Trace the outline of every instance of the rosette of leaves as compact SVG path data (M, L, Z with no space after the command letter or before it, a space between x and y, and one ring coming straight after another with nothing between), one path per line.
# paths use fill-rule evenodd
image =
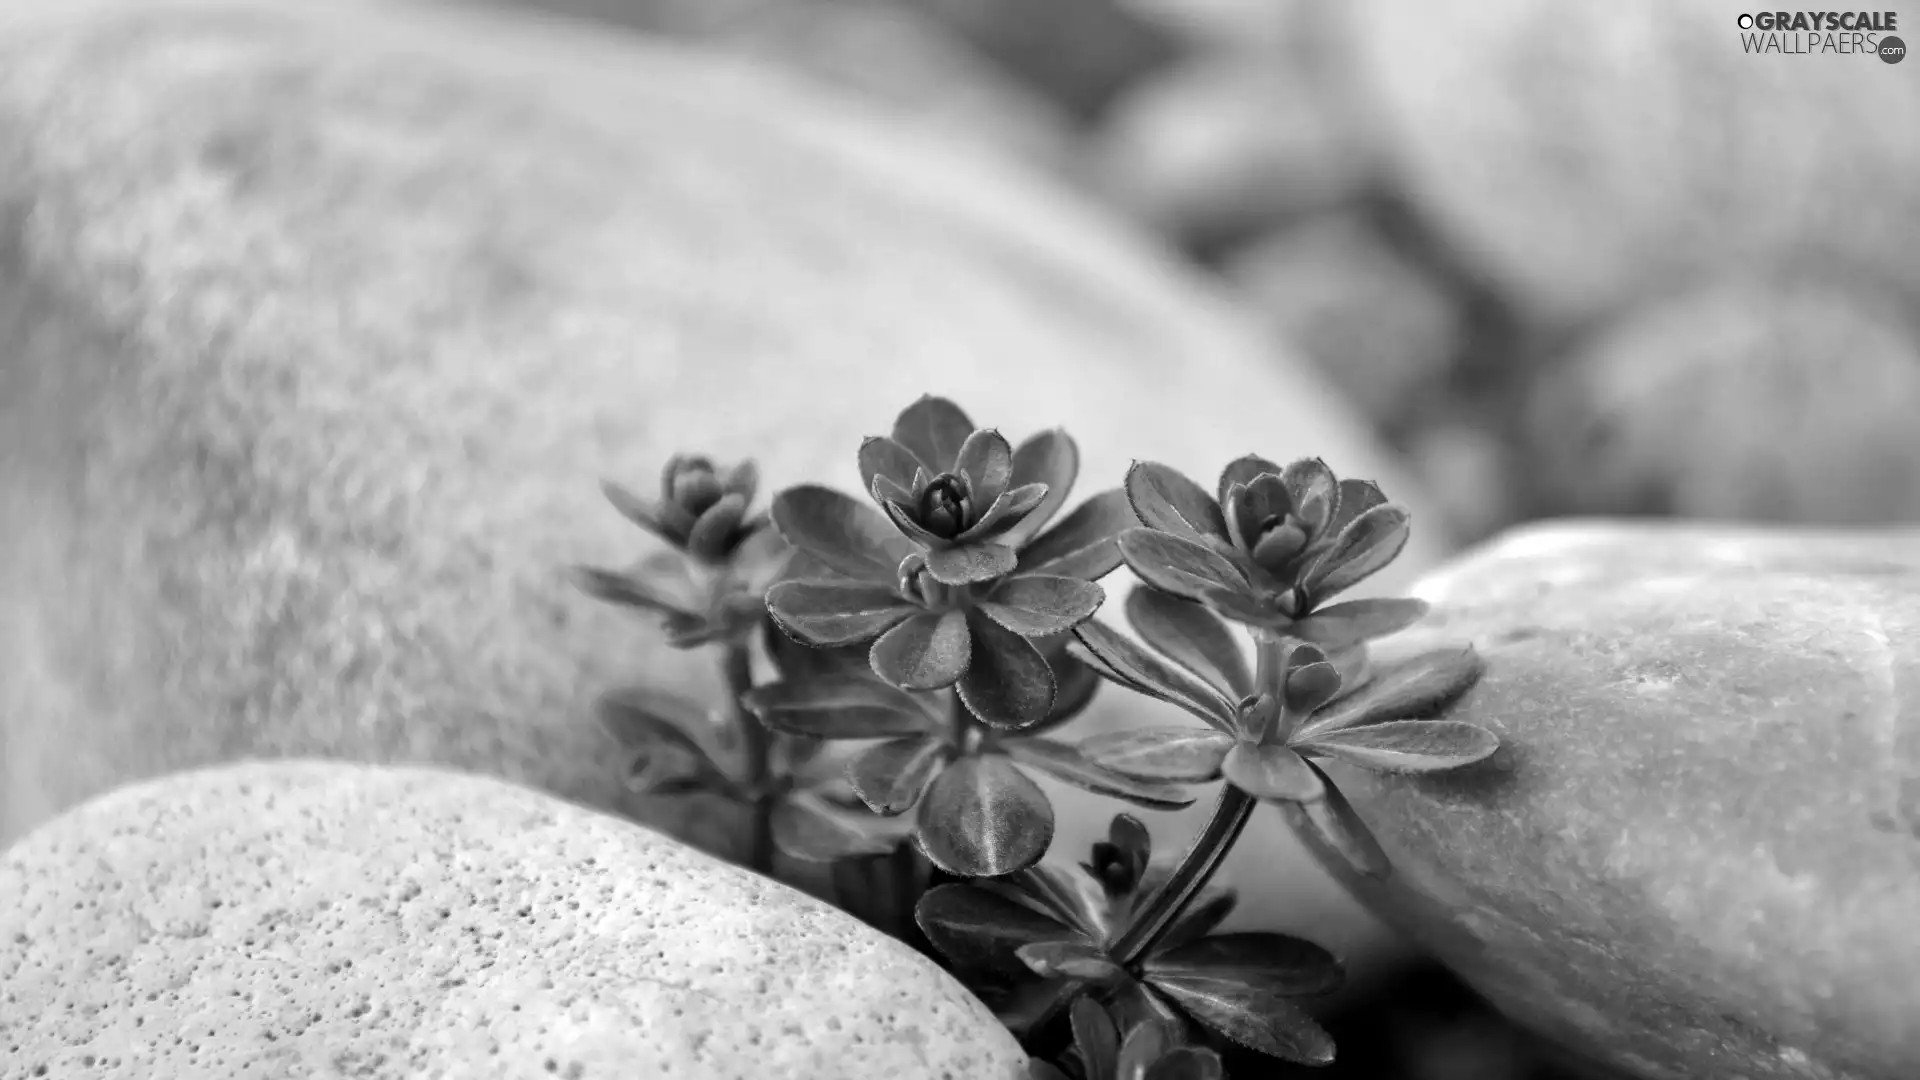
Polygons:
M1105 596L1094 580L1120 565L1116 537L1136 522L1119 489L1096 495L1048 529L1078 474L1078 453L1071 439L1059 430L1043 432L1013 448L995 431L979 430L947 400L926 396L901 413L890 437L866 439L858 456L862 477L884 512L826 487L808 484L782 491L773 502L772 519L783 536L808 557L816 572L779 582L768 591L766 606L781 629L809 646L838 647L870 642L869 663L882 680L906 691L955 688L972 715L999 728L1022 728L1046 718L1059 687L1035 640L1062 634L1093 614Z
M1200 1029L1271 1056L1296 1063L1325 1064L1334 1059L1333 1039L1295 1001L1337 990L1345 975L1339 960L1311 941L1275 933L1212 933L1234 908L1234 894L1218 887L1203 890L1150 950L1134 963L1122 963L1111 951L1136 914L1171 875L1150 863L1151 843L1143 824L1119 814L1089 860L1070 869L1041 865L1003 878L937 886L920 899L915 918L932 945L964 975L1000 988L985 995L1009 1029L1031 1041L1079 999L1090 997L1106 1007L1123 1031L1149 1024L1163 1026L1175 1045L1194 1042L1196 1020Z
M622 515L669 544L625 571L586 567L575 569L576 580L589 595L658 615L671 646L682 649L743 638L763 619L765 589L780 575L791 552L765 515L747 516L758 482L758 468L749 460L723 471L702 455L675 455L663 469L660 498L649 500L614 482L603 482L603 493Z
M1155 1022L1138 1023L1123 1033L1107 1011L1088 997L1075 998L1069 1010L1073 1046L1067 1059L1056 1064L1036 1059L1030 1063L1029 1080L1225 1080L1225 1067L1219 1055L1210 1048L1181 1045L1168 1025Z
M1364 599L1323 607L1326 601L1388 565L1401 551L1409 535L1409 514L1370 481L1340 480L1320 459L1303 459L1283 467L1251 454L1226 465L1212 494L1174 468L1150 461L1133 465L1124 488L1142 527L1123 534L1118 545L1127 564L1142 580L1168 593L1205 604L1236 622L1281 631L1332 651L1405 628L1422 617L1429 607L1417 598Z
M861 801L872 813L891 818L912 814L911 836L916 845L939 869L961 876L990 877L1018 871L1039 861L1051 843L1056 823L1051 802L1027 770L1100 794L1163 810L1191 805L1192 798L1176 785L1127 777L1086 761L1072 746L1044 736L1079 713L1090 701L1101 680L1089 668L1065 655L1063 641L1053 647L1062 689L1049 716L1041 723L1016 733L955 720L953 695L905 691L857 669L781 681L755 688L743 702L773 730L819 740L869 740L848 761L845 774Z
M1144 587L1133 592L1124 606L1128 620L1147 648L1095 621L1074 631L1093 669L1120 685L1177 706L1203 721L1206 727L1159 726L1104 733L1077 744L1085 757L1117 773L1145 780L1194 784L1224 779L1250 796L1280 804L1313 837L1367 876L1385 876L1389 866L1380 845L1315 760L1335 760L1381 772L1428 773L1465 767L1490 757L1500 744L1493 732L1464 721L1434 717L1472 687L1483 667L1471 646L1430 651L1375 668L1368 679L1343 694L1341 675L1317 645L1266 634L1257 642L1258 669L1250 668L1228 625L1204 606Z

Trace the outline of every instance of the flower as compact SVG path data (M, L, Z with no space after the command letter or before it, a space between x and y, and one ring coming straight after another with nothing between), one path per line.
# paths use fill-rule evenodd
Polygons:
M1225 1067L1219 1055L1211 1049L1177 1044L1175 1035L1168 1024L1150 1021L1135 1024L1123 1032L1106 1010L1088 997L1078 997L1069 1008L1070 1025L1074 1041L1072 1074L1055 1065L1033 1058L1029 1070L1029 1080L1225 1080Z
M1077 448L1062 431L1042 432L1009 452L996 432L977 432L955 406L941 398L923 398L901 414L892 437L867 439L859 455L862 472L887 514L818 484L788 488L775 497L771 513L777 530L807 558L806 570L770 588L766 607L781 630L808 645L833 648L872 641L869 659L876 674L895 687L916 692L954 686L968 709L985 723L1008 728L1026 727L1047 716L1058 688L1034 640L1063 634L1095 612L1105 595L1094 580L1119 566L1117 535L1136 522L1119 489L1094 496L1046 532L1037 535L1064 503L1078 469ZM944 471L934 477L922 458L937 460Z
M1324 1065L1333 1059L1333 1040L1292 998L1330 993L1344 980L1338 959L1310 941L1275 933L1211 933L1234 909L1234 894L1224 889L1205 889L1148 954L1125 966L1109 953L1137 910L1171 875L1150 865L1149 834L1137 820L1121 814L1112 821L1107 843L1095 845L1092 858L1071 870L1042 865L990 881L943 885L928 891L917 906L916 919L929 941L961 971L1016 980L998 999L997 1014L1017 1034L1029 1034L1086 994L1101 998L1129 1031L1142 1024L1160 1024L1184 1042L1189 1020L1252 1049L1290 1061Z
M1096 621L1081 625L1074 634L1094 668L1108 679L1187 710L1209 727L1168 726L1104 733L1078 743L1083 756L1115 772L1144 780L1197 784L1223 778L1251 796L1280 803L1294 819L1364 874L1380 877L1389 869L1379 844L1312 758L1331 759L1386 773L1426 773L1460 768L1486 759L1500 746L1494 734L1466 721L1430 718L1456 700L1479 678L1483 666L1471 646L1426 652L1384 667L1344 694L1338 671L1318 646L1264 634L1258 644L1259 670L1250 670L1227 625L1205 607L1152 589L1136 589L1128 598L1125 614L1149 650Z
M1005 874L1030 866L1044 854L1054 835L1054 812L1043 790L1022 770L1030 769L1090 791L1161 809L1189 806L1191 798L1173 784L1128 778L1086 761L1071 746L1041 736L1084 710L1101 681L1089 668L1065 655L1063 641L1054 658L1062 691L1046 719L1018 736L951 720L942 696L904 691L855 668L757 686L743 702L773 730L825 740L881 740L856 752L845 767L853 789L871 812L892 818L914 811L912 837L931 862L950 873L979 877Z
M1179 471L1155 462L1136 462L1127 475L1125 490L1142 527L1124 533L1118 545L1129 568L1154 587L1205 604L1234 621L1285 632L1331 650L1402 629L1424 616L1428 605L1416 599L1358 600L1321 609L1324 602L1392 562L1409 536L1409 515L1370 481L1338 480L1321 459L1301 459L1283 468L1251 454L1225 467L1213 496Z
M672 549L651 553L626 571L577 566L572 573L578 586L595 598L659 614L670 645L679 649L741 638L764 618L764 593L784 571L792 552L764 514L749 518L744 515L757 485L757 466L747 460L722 475L705 456L675 455L663 470L661 499L653 503L610 481L602 485L607 498L625 517L671 543Z

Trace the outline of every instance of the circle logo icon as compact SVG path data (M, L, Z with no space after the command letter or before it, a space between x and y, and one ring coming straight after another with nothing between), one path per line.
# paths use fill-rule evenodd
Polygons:
M1889 36L1879 39L1878 57L1886 64L1897 64L1905 58L1906 50L1904 43L1900 37Z

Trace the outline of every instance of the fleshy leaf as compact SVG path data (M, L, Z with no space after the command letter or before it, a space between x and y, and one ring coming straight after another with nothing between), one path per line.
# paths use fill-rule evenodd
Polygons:
M1324 797L1325 789L1317 774L1293 751L1280 746L1237 743L1223 758L1221 770L1226 780L1255 798L1292 802L1309 802Z
M1002 536L1041 503L1045 497L1045 485L1031 484L1004 492L994 499L977 521L956 538L956 542L970 545Z
M1425 616L1430 606L1425 601L1411 598L1383 598L1348 601L1320 609L1309 617L1294 622L1287 632L1332 651L1361 641L1387 636L1409 627Z
M1328 733L1379 722L1423 718L1452 703L1473 686L1485 668L1472 646L1428 651L1372 671L1371 677L1359 688L1323 708L1295 732L1295 739L1312 739Z
M1033 973L1043 978L1080 980L1098 983L1110 983L1126 977L1124 971L1098 947L1080 942L1038 942L1020 946L1015 953Z
M1226 499L1222 504L1231 535L1251 553L1262 538L1262 526L1268 522L1283 519L1294 511L1293 496L1279 474L1263 473L1242 484L1236 484L1228 490ZM1303 548L1308 539L1304 530L1297 523L1294 527L1298 542Z
M975 429L973 423L957 405L948 399L925 394L898 414L892 434L893 440L912 452L932 475L947 472L953 468L962 446Z
M862 826L863 822L873 820L867 815L856 815L841 811L806 793L799 793L776 804L770 816L772 838L778 848L791 857L805 862L826 863L857 856L887 854L898 844L898 838Z
M956 470L967 479L975 505L990 505L1009 489L1012 467L1012 447L999 432L989 429L980 429L969 434L957 455Z
M945 764L948 751L943 741L936 737L920 736L893 739L864 749L848 762L847 775L856 793L873 813L888 816L904 813L919 800L939 769Z
M1009 974L1023 974L1028 969L1017 959L1016 950L1023 945L1045 942L1084 941L1082 935L1035 910L988 889L964 883L938 885L924 893L915 908L915 921L932 945L956 967L965 970L993 969Z
M1154 727L1103 733L1081 741L1077 749L1088 759L1112 771L1140 779L1184 783L1204 783L1219 779L1223 759L1235 743L1235 737L1210 728Z
M1150 834L1144 824L1129 814L1114 815L1110 822L1107 843L1127 868L1128 880L1137 884L1142 881L1151 861L1152 848Z
M1120 1036L1108 1012L1089 997L1083 995L1075 999L1069 1009L1069 1024L1087 1076L1099 1080L1118 1080L1123 1076L1117 1070L1119 1062Z
M1093 793L1124 800L1154 809L1179 809L1190 805L1196 800L1181 788L1170 783L1127 776L1088 760L1073 747L1040 738L1007 739L1003 745L1006 752L1018 762L1068 784Z
M713 710L692 699L646 687L632 686L606 694L597 704L597 712L602 723L623 747L640 748L662 740L693 744L698 749L698 741L693 733L716 729Z
M910 498L914 495L912 486L916 470L921 464L911 451L888 437L874 436L863 440L858 453L858 464L863 486L871 492L876 478L884 478Z
M1323 535L1336 514L1339 484L1333 472L1321 458L1307 458L1291 462L1283 469L1281 477L1291 499L1294 513L1313 535Z
M1303 837L1330 869L1344 866L1365 877L1383 879L1391 874L1391 865L1388 857L1373 834L1337 787L1318 767L1309 762L1325 788L1325 798L1315 803L1280 803L1281 810L1297 834Z
M1084 651L1087 662L1104 677L1137 692L1181 707L1221 731L1231 731L1237 716L1236 703L1215 692L1202 681L1163 661L1134 642L1096 620L1091 619L1074 628L1073 633Z
M1162 940L1162 950L1171 950L1208 935L1226 919L1237 907L1237 895L1230 889L1211 887L1202 891L1200 895L1173 923Z
M766 609L783 631L815 648L831 648L870 641L921 610L886 586L852 581L790 581L777 584L767 591Z
M1112 1075L1120 1080L1142 1080L1153 1063L1163 1059L1174 1047L1178 1040L1178 1034L1171 1025L1151 1020L1132 1025L1127 1031L1116 1061L1116 1072Z
M1155 952L1144 963L1143 972L1152 983L1168 977L1256 986L1276 996L1322 995L1340 988L1345 977L1342 965L1330 952L1311 941L1278 933L1244 932L1209 936L1178 947Z
M705 792L728 792L733 786L732 782L704 751L687 743L663 741L635 751L629 762L626 786L629 791L644 796L666 797Z
M1060 512L1071 492L1079 470L1079 455L1075 442L1062 429L1051 429L1036 434L1023 441L1013 452L1009 488L1038 483L1046 485L1046 498L1005 535L1005 542L1018 550ZM1128 509L1128 525L1135 524Z
M959 698L973 715L993 727L1009 729L1027 728L1046 720L1057 694L1054 674L1044 655L1029 641L982 614L975 612L966 615L966 626L971 632L973 658L958 683Z
M1304 575L1303 586L1317 601L1326 599L1348 588L1390 564L1404 547L1410 534L1409 515L1403 507L1389 503L1368 511L1348 525L1338 538Z
M715 559L726 555L746 516L747 498L735 492L724 495L697 518L687 535L685 545L688 552L703 559Z
M1249 454L1230 462L1223 470L1217 484L1216 501L1224 505L1227 501L1229 492L1234 485L1249 485L1260 475L1279 476L1283 470L1277 463L1257 455Z
M817 485L803 485L782 490L773 500L770 519L790 544L851 579L892 586L900 560L913 550L911 544L878 511L839 492Z
M572 574L575 584L583 591L599 600L626 605L670 617L700 618L694 603L673 593L638 573L625 573L590 567L576 567Z
M1117 543L1123 560L1147 584L1190 600L1205 601L1210 590L1243 591L1249 586L1245 575L1226 558L1200 543L1169 533L1137 528L1122 534Z
M1022 574L1005 579L978 606L981 611L1005 628L1023 637L1038 637L1064 633L1093 615L1104 600L1104 592L1098 584L1078 578Z
M1254 681L1239 641L1218 617L1201 605L1156 590L1137 588L1130 593L1124 607L1129 623L1150 647L1208 683L1224 697L1234 701L1254 692Z
M1218 1054L1209 1048L1190 1046L1179 1046L1154 1059L1141 1076L1141 1080L1226 1080L1225 1066Z
M1322 706L1338 694L1341 682L1339 671L1316 646L1309 643L1300 645L1293 653L1287 672L1284 691L1285 705L1292 714L1305 715Z
M1093 580L1102 577L1122 564L1117 539L1126 530L1140 527L1122 489L1112 489L1098 493L1079 505L1059 523L1024 546L1019 553L1018 573L1064 576ZM1017 545L1017 537L1031 519L1047 509L1044 503L1004 537L1006 542Z
M1336 516L1328 525L1327 531L1328 535L1337 535L1362 514L1387 503L1385 495L1375 482L1364 480L1341 480L1339 486L1339 496Z
M961 585L989 581L1012 572L1017 564L1017 556L1013 549L996 541L933 549L926 553L926 570L935 580L945 585Z
M1226 542L1226 527L1219 503L1193 480L1172 467L1156 462L1134 462L1125 478L1125 489L1130 503L1141 524L1149 528L1201 542Z
M925 854L937 866L949 873L973 877L995 877L1030 867L1043 856L1052 839L1055 825L1053 810L1042 789L1001 754L989 753L960 758L940 773L921 800L917 814L916 838Z
M944 612L921 612L902 621L875 641L869 657L874 672L887 682L904 690L921 691L940 689L953 685L968 669L973 657L972 638L965 613L958 609Z
M1237 1043L1282 1060L1306 1064L1325 1065L1334 1061L1334 1041L1311 1017L1285 997L1261 985L1250 985L1203 978L1157 977L1149 981L1152 988L1170 998L1202 1024Z
M1063 725L1084 711L1094 699L1103 680L1091 666L1066 652L1066 643L1076 640L1069 637L1036 640L1035 645L1048 660L1056 681L1055 697L1046 719L1026 731L1037 733Z
M1293 744L1296 750L1336 759L1377 771L1400 773L1424 773L1456 769L1482 761L1499 749L1499 740L1491 731L1463 721L1433 719L1429 720L1399 720L1333 731Z
M935 720L910 694L868 676L824 674L798 681L779 681L754 688L742 697L742 704L772 728L796 734L827 739L896 737L936 733L939 729Z

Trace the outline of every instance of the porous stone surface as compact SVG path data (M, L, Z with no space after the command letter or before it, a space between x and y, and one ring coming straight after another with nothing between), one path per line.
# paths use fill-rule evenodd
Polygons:
M1920 297L1920 261L1912 257L1911 237L1920 231L1920 81L1911 77L1912 62L1889 66L1871 52L1752 55L1745 51L1737 16L1761 10L1733 0L1582 0L1544 5L1525 0L1360 0L1336 7L1359 85L1374 103L1384 147L1412 198L1449 239L1529 314L1547 322L1578 321L1635 298L1658 295L1696 276L1776 258L1801 266L1880 275ZM1899 27L1910 48L1917 31Z
M1397 869L1387 886L1356 886L1506 1012L1542 1033L1645 1080L1898 1080L1920 1074L1920 935L1920 696L1920 529L1819 532L1686 524L1653 526L1591 521L1522 528L1434 572L1415 591L1437 605L1429 623L1382 646L1389 650L1471 640L1488 663L1485 677L1448 715L1488 726L1505 744L1485 769L1421 780L1336 769L1334 776L1381 838Z
M1417 514L1413 545L1370 589L1394 590L1445 546L1438 518L1319 375L1270 346L1194 276L1053 187L762 69L576 27L424 5L203 0L4 0L0 5L0 594L0 844L80 800L132 779L254 755L444 764L499 776L720 843L710 805L676 816L625 793L617 748L590 716L597 695L638 678L684 694L714 693L713 659L670 652L652 625L578 594L563 577L572 564L623 565L650 547L596 490L602 476L646 486L677 449L762 460L768 488L810 479L856 488L855 448L922 392L945 393L1014 437L1064 424L1083 448L1082 493L1119 485L1132 458L1160 459L1206 478L1238 454L1322 455L1344 474L1376 477ZM1245 921L1325 931L1361 972L1381 931L1275 827L1258 832L1229 872L1246 889ZM1063 844L1103 835L1111 801L1060 791ZM1112 692L1084 722L1090 728L1149 721L1137 698ZM1200 827L1205 807L1151 821L1167 850Z
M653 1077L790 1080L869 1074L911 1080L1014 1080L1025 1075L1025 1054L983 1004L932 962L827 905L703 855L652 831L507 782L442 770L283 760L184 773L119 789L46 824L0 856L0 1076L203 1077L212 1080L318 1075L388 1078Z
M1645 306L1592 336L1535 386L1526 427L1537 478L1564 510L1588 514L1669 513L1685 517L1814 524L1886 524L1920 520L1920 333L1896 300L1856 283L1744 279L1684 291Z

